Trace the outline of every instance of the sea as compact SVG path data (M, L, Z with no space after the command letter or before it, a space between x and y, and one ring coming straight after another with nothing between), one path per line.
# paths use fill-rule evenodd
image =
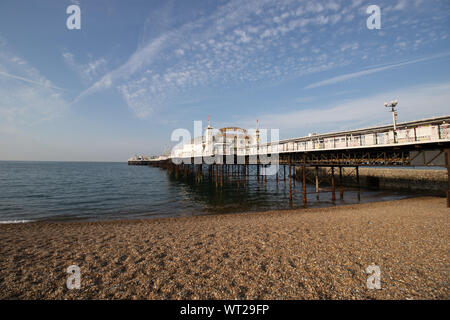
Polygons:
M164 169L146 166L130 166L126 163L96 162L43 162L21 161L0 161L0 223L23 223L37 221L93 221L177 217L197 215L226 214L287 209L300 209L304 208L300 182L296 182L292 204L289 200L289 185L280 177L278 184L273 176L269 177L266 183L259 181L252 174L245 185L234 180L225 181L223 188L217 187L215 182L205 178L200 182L190 179L176 179ZM308 194L307 208L322 207L358 203L356 191L345 190L344 200L340 200L338 191L336 202L331 202L331 193L321 193L318 201L315 194ZM415 195L399 192L361 189L361 203L408 198ZM314 192L314 185L307 185L308 192Z

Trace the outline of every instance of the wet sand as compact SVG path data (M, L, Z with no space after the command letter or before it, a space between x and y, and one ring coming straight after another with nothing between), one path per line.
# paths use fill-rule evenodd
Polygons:
M131 221L64 223L35 223L0 225L0 299L449 299L449 211L444 198L425 197L420 198L337 207L284 211ZM381 290L369 290L366 285L367 278L366 267L374 264L380 267L381 273ZM81 268L81 289L68 290L66 286L67 267L75 264Z

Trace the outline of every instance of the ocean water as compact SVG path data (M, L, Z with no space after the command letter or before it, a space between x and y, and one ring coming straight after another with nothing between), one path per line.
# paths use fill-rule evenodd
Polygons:
M155 218L210 214L238 213L279 209L303 208L303 195L295 192L293 203L290 207L288 184L281 179L277 185L274 177L269 177L267 183L259 182L252 176L245 187L232 181L225 182L223 189L216 189L215 183L205 178L200 184L190 180L175 179L165 170L159 168L143 166L129 166L125 163L52 162L34 162L0 161L0 223L14 223L34 221L86 221ZM344 200L331 203L331 193L321 194L318 202L314 194L308 195L308 207L319 207L357 203L356 191L345 191ZM409 197L406 193L361 190L361 202L379 201ZM314 186L308 186L308 192L314 192ZM301 185L297 182L295 190L300 191Z

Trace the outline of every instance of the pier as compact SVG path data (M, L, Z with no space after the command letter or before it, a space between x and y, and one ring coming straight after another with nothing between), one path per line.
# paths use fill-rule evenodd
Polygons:
M247 180L253 177L259 182L264 184L270 181L287 183L289 187L289 200L292 205L294 192L303 195L303 204L307 204L307 182L315 185L314 193L319 200L320 193L331 194L331 200L335 202L337 193L340 199L344 199L343 179L353 179L358 199L360 201L360 184L359 167L446 167L448 175L448 188L442 192L447 194L447 206L450 207L450 116L432 118L401 123L395 126L382 126L324 134L312 134L306 137L288 139L261 143L259 128L252 135L245 129L230 127L217 130L208 125L204 135L173 149L170 156L151 159L144 164L167 169L175 178L192 177L198 182L206 177L214 181L217 188L223 187L224 182L231 180L240 185L245 185ZM327 184L328 188L320 188L319 168L328 171L330 180Z

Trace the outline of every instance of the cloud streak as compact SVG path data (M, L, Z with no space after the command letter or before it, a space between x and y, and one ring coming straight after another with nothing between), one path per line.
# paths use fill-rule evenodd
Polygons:
M347 74L334 77L329 79L316 82L305 87L304 89L311 89L343 82L354 79L362 77L367 75L397 68L408 65L429 61L448 56L450 55L450 52L447 53L435 55L428 57L398 63L392 64L386 66L371 68L361 71Z
M47 121L59 116L64 112L69 109L69 105L65 100L63 94L67 90L53 85L50 81L40 74L38 70L30 65L27 61L16 55L8 48L4 39L0 39L0 80L0 125L9 128L14 128L17 132L17 128L24 125L29 126L43 121Z
M29 79L19 76L14 75L4 72L0 71L0 75L14 79L26 82L32 84L47 88L50 88L63 91L68 91L68 90L55 86L51 85L49 81L42 82Z

